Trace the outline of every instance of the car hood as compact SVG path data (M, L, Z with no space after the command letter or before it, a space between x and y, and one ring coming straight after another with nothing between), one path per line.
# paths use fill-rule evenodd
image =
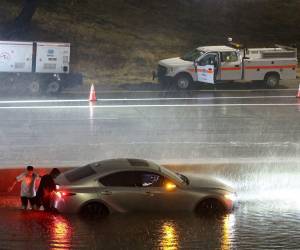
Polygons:
M177 58L172 58L166 59L159 61L159 64L163 66L170 67L187 66L193 66L194 64L193 62L189 61L182 60L180 57L175 57Z
M225 190L229 192L235 192L234 188L231 186L225 183L221 180L217 178L209 176L202 176L188 175L186 174L190 182L189 187L192 189L201 189L205 188L210 189L220 189Z

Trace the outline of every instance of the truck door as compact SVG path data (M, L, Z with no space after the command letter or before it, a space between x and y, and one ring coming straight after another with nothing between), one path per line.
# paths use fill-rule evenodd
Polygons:
M208 53L197 62L197 79L199 82L203 82L207 83L214 84L218 73L219 63L219 58L218 53Z
M239 55L236 51L229 51L227 52L221 52L221 59L220 78L222 80L241 80L242 76L242 63L241 59Z

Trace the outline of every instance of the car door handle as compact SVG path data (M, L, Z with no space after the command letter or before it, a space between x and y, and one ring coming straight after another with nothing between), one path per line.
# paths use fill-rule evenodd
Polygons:
M235 65L235 67L240 67L240 65Z
M101 194L104 195L112 195L112 192L110 191L102 191Z

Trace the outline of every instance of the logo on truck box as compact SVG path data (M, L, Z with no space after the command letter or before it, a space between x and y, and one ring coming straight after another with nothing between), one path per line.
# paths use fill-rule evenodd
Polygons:
M0 53L0 63L4 64L10 61L11 58L9 53L5 52L1 52L3 53Z

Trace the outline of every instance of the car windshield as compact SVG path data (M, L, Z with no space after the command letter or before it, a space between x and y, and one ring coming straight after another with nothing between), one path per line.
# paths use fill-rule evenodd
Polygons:
M183 56L181 58L182 60L189 61L194 61L204 54L204 52L197 49L195 49L187 53Z
M162 166L159 166L158 164L158 166L165 175L171 179L180 183L185 183L186 185L186 183L179 175L172 171Z
M178 173L176 173L181 179L182 180L188 185L189 185L190 181L189 180L185 175Z

